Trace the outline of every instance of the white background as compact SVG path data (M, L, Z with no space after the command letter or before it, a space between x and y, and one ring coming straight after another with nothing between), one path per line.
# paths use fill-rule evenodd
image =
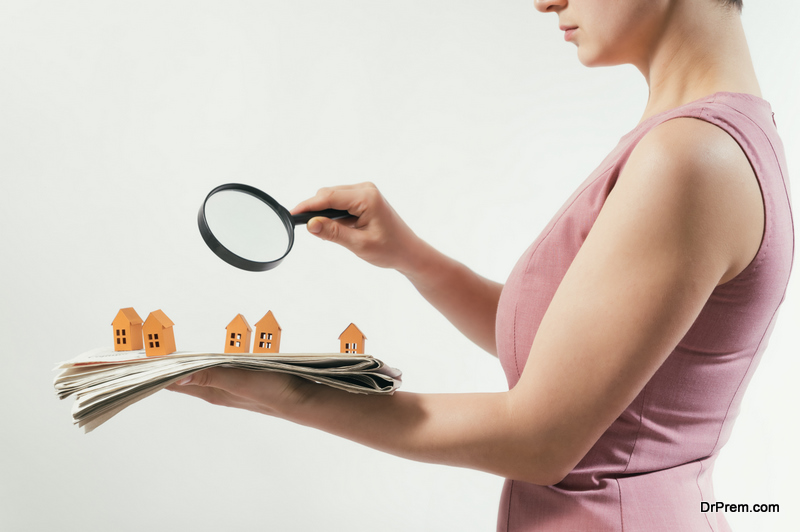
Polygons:
M0 529L9 531L270 530L486 531L494 528L502 480L483 473L404 461L306 428L164 392L131 407L89 436L70 424L71 400L58 402L52 388L54 364L111 341L111 321L120 307L134 306L141 316L161 307L175 323L178 349L221 350L225 325L240 311L253 323L271 308L283 328L283 351L336 351L338 335L352 320L367 334L367 351L404 371L406 390L424 392L501 391L506 383L497 362L467 341L429 307L398 273L369 267L343 249L299 231L293 252L279 269L261 275L239 271L218 260L202 243L194 217L208 189L232 180L256 185L291 207L323 186L373 180L420 236L483 274L500 282L561 203L640 117L647 97L646 85L632 66L592 70L582 67L558 30L556 16L536 13L532 1L448 0L275 0L239 2L0 2L0 243L0 329L3 341L0 380ZM729 503L779 503L780 514L726 515L736 531L796 531L800 500L797 428L800 289L795 275L769 348L747 394L740 418L715 472L717 499ZM800 13L796 1L746 2L744 20L765 97L772 103L795 178L800 166L800 55L795 35Z

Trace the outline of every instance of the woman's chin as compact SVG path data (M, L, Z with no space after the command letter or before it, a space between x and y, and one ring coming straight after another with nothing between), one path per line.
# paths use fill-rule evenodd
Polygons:
M596 54L591 53L591 50L587 49L587 47L581 47L579 44L577 47L577 57L581 64L587 67L597 66L597 59Z
M587 47L582 47L578 46L577 55L580 63L587 67L594 67L615 66L623 63L623 61L615 60L612 58L593 51Z

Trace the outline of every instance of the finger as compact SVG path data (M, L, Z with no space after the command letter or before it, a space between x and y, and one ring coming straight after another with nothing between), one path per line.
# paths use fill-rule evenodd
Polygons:
M322 188L314 197L304 201L299 204L290 211L292 214L296 214L309 211L317 211L331 208L342 210L349 210L348 208L355 198L353 193L358 192L353 189L342 189Z
M176 386L190 386L216 388L230 392L240 389L246 384L246 380L249 375L246 371L227 368L212 368L193 373L176 382Z
M309 220L307 227L308 231L321 239L333 242L341 245L349 249L353 250L359 237L358 230L353 228L347 224L337 220L332 220L322 217L316 217Z
M299 378L280 373L241 370L225 368L215 368L197 372L167 387L168 390L199 398L215 405L244 409L268 415L277 415L277 406L286 402L296 400L296 393L301 385Z
M319 190L315 196L300 203L289 211L293 214L304 212L331 208L341 210L346 210L355 216L359 216L365 210L365 200L368 194L372 194L377 193L377 189L374 184L368 182L354 185L345 185L333 187L326 187Z
M254 392L263 386L253 380L259 375L263 375L258 372L221 368L214 368L197 372L186 377L167 387L166 389L199 398L215 405L249 409L254 410L253 399Z
M178 381L172 385L176 388L189 388L212 389L220 390L235 399L250 400L283 390L291 378L285 374L228 368L212 368L196 372Z
M166 387L167 390L198 398L215 405L224 406L235 406L239 401L226 391L215 388L189 385L181 385L173 384Z

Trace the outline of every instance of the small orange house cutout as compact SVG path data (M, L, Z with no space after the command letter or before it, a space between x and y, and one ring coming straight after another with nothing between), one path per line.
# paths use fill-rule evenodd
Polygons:
M268 311L263 318L256 323L256 336L253 348L253 353L278 353L280 348L281 334L281 328L277 322L272 312Z
M224 349L224 353L249 353L250 349L250 342L252 329L242 314L237 314L226 328L226 340Z
M142 329L143 322L141 318L132 307L120 309L112 322L112 326L114 335L114 347L115 351L127 351L140 350L143 348Z
M172 328L174 324L166 315L163 311L159 309L150 313L143 326L144 342L147 357L167 355L176 351L174 333Z
M351 323L341 334L339 337L340 343L340 353L364 354L364 342L366 338L362 332L358 328L355 324Z

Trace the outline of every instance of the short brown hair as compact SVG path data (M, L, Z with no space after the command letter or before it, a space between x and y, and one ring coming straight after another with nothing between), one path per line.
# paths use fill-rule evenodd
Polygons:
M743 6L743 0L721 0L722 3L728 6L734 7L741 13Z

